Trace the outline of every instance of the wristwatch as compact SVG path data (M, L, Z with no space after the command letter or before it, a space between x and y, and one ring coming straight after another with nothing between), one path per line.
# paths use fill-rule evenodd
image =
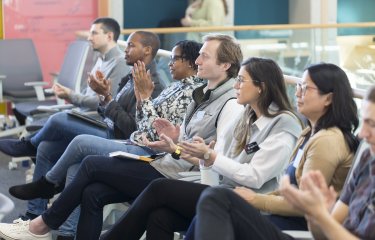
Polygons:
M172 158L177 159L175 160L179 160L181 155L181 148L179 147L177 147L175 151L176 152L174 152L171 154Z
M212 154L212 149L209 149L206 153L205 152L203 156L204 160L209 160L210 158L211 152Z
M110 91L109 93L108 93L104 95L99 95L99 98L101 102L104 102L108 97L112 95Z

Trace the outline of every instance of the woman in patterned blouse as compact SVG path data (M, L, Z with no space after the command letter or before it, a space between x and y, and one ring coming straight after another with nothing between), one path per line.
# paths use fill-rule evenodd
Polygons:
M132 140L140 144L143 142L140 140L142 133L146 133L149 140L154 141L158 139L155 129L150 127L156 118L165 118L175 125L182 123L186 109L192 100L192 91L203 84L203 80L196 76L197 68L195 61L199 54L199 51L202 45L194 41L183 40L177 43L172 50L172 54L170 57L169 67L172 78L178 80L166 89L155 99L150 98L153 90L153 86L151 78L146 72L144 64L140 62L134 65L133 74L137 99L137 106L136 119L138 131L133 133L131 137Z

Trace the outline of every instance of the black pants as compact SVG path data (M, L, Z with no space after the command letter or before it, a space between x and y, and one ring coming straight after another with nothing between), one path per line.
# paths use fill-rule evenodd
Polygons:
M253 240L286 240L293 239L292 237L283 233L257 210L231 190L222 188L209 188L203 192L198 204L197 211L195 229L195 239L213 239L217 240L221 239L230 240L240 239Z
M76 240L95 240L99 238L102 229L103 213L103 207L107 204L111 203L128 201L136 198L142 191L152 180L164 177L149 164L141 161L113 158L98 156L88 156L83 161L74 179L64 190L59 197L47 211L42 216L45 223L52 229L57 229L67 218L76 207L81 203L81 211L77 231Z
M147 240L151 239L160 240L173 239L174 232L178 231L182 231L187 229L196 212L196 205L200 196L204 189L210 186L176 180L164 179L157 179L150 184L133 203L126 213L122 217L101 239L111 240L122 239L140 239L145 230L147 230Z

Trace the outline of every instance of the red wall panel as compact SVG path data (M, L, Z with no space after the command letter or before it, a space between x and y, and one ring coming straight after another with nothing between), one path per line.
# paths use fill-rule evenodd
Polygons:
M30 38L34 41L41 64L43 73L44 81L51 81L49 73L59 71L68 44L76 38L75 31L80 30L89 30L92 21L98 17L97 0L3 0L4 20L4 36L6 39L19 38Z

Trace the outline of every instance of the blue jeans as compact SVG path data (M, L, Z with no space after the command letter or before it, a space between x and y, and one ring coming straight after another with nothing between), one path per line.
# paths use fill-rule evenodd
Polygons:
M31 143L37 148L36 165L34 172L33 181L35 181L39 179L47 173L60 157L72 139L76 136L82 134L90 134L105 137L111 137L113 134L106 130L95 126L71 116L64 112L58 113L51 116L41 130L30 139ZM37 215L42 214L46 208L48 200L42 199L36 199L28 202L28 208L27 212Z
M132 145L128 145L117 141L91 135L83 134L74 138L68 146L65 151L60 158L52 168L46 175L47 180L52 183L59 184L65 180L67 171L69 167L75 164L80 163L86 156L93 155L108 156L110 152L118 151L122 151L138 155L152 155L156 153L155 151L149 148L145 147L141 147Z
M62 182L66 179L65 186L68 186L74 177L81 163L86 156L93 155L108 156L109 153L116 151L123 151L139 155L149 155L156 154L152 149L129 145L111 140L91 135L82 134L74 138L63 153L58 161L46 175L47 180L53 183L58 184ZM59 235L70 236L75 235L76 229L78 222L80 212L80 208L78 206L71 214L64 224L59 229Z

